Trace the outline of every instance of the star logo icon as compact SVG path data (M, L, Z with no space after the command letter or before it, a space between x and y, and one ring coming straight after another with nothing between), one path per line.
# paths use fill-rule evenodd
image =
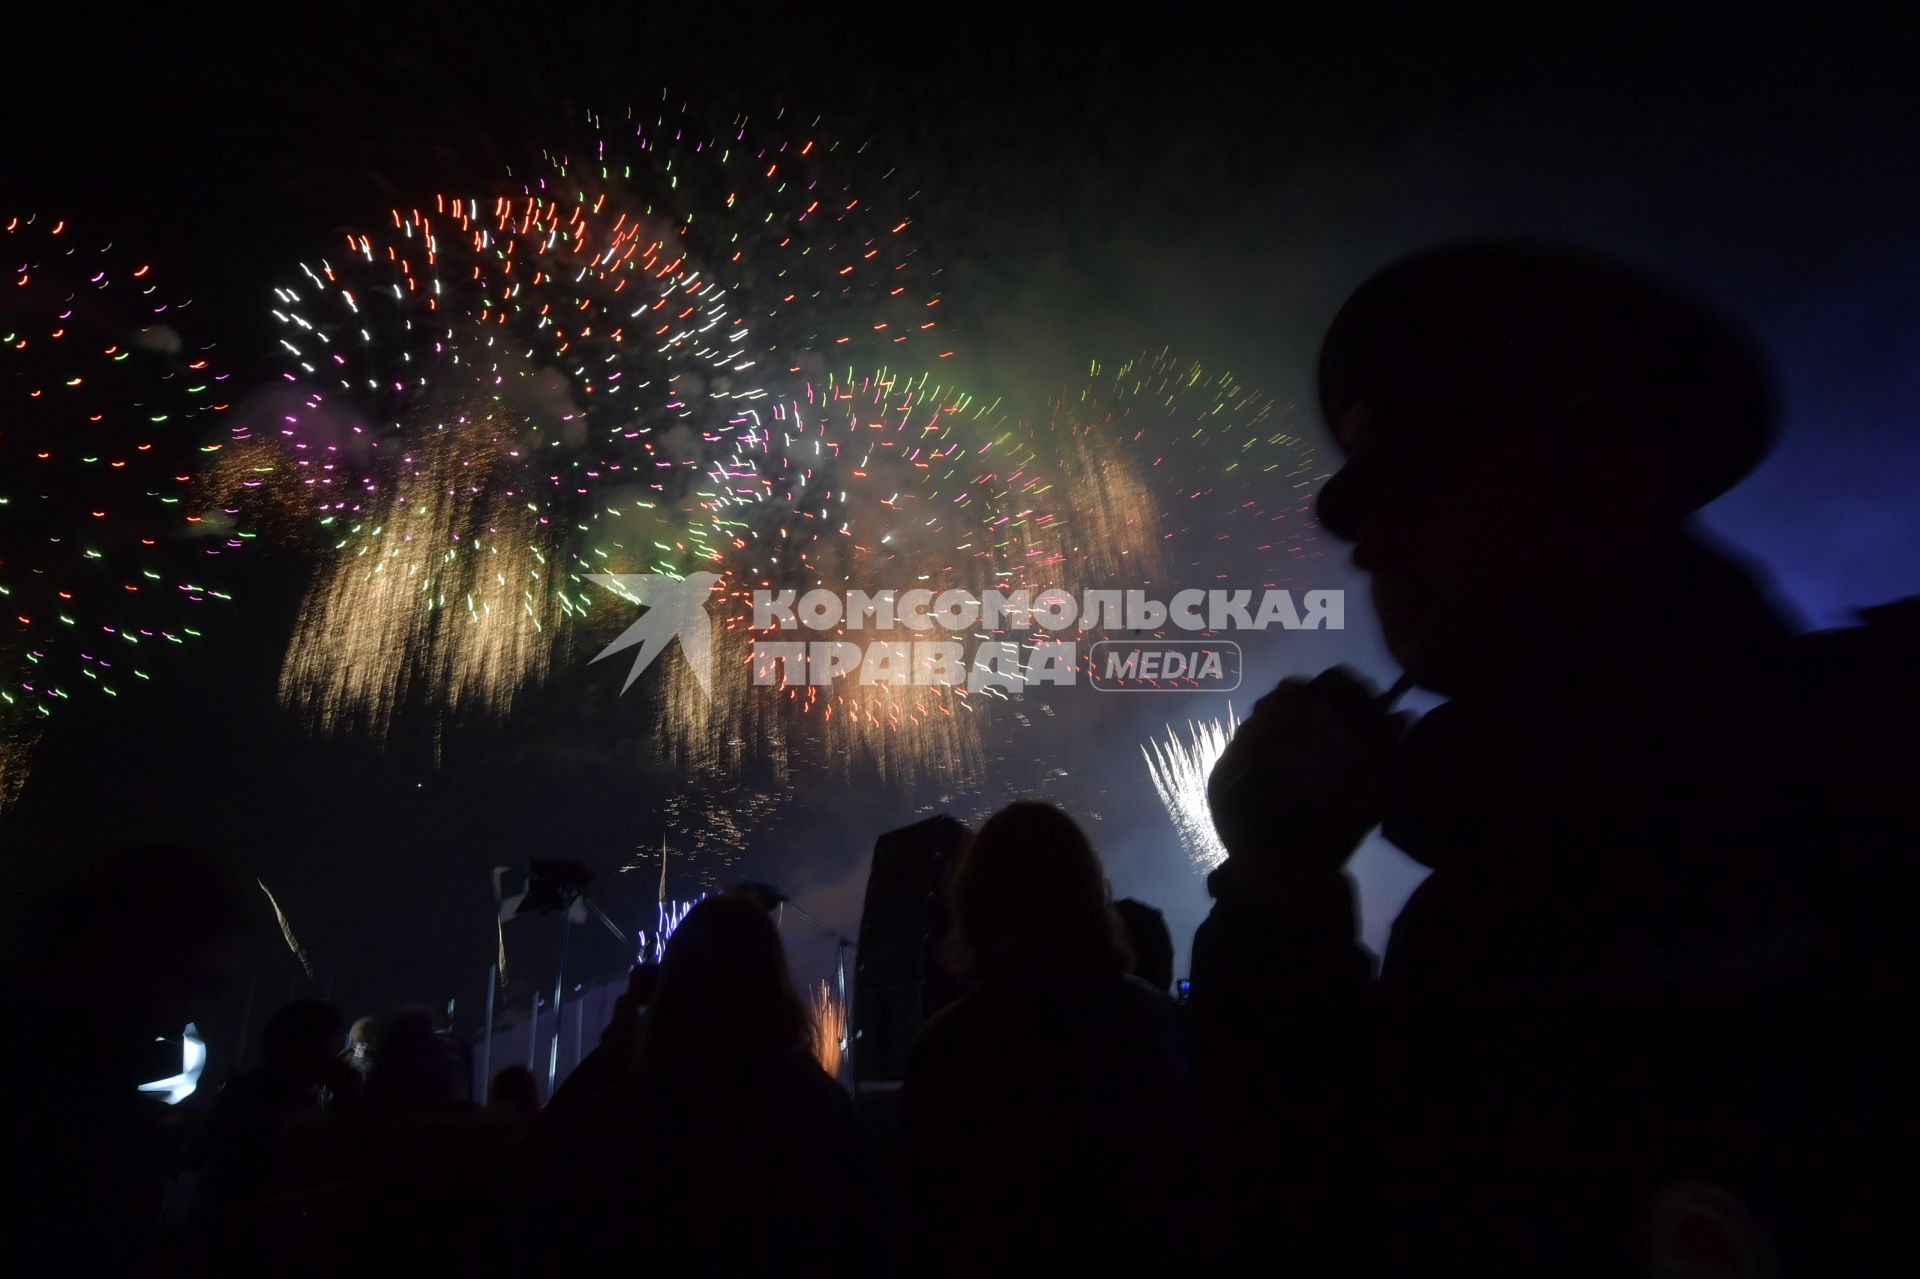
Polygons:
M643 615L590 661L595 662L634 646L639 648L621 691L623 695L669 643L678 638L683 655L703 691L711 698L711 626L705 610L705 600L720 579L718 574L702 571L680 578L662 574L592 574L590 579L645 608Z

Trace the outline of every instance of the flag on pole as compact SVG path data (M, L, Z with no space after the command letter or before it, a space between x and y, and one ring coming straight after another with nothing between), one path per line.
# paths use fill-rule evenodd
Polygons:
M575 862L533 861L522 866L496 867L493 872L498 918L503 923L522 916L565 912L570 923L584 922L589 916L584 894L592 877L583 864Z

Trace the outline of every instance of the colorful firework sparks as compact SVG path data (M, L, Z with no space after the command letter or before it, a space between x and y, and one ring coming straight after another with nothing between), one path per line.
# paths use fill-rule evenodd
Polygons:
M899 190L893 171L880 172L859 158L867 147L832 135L819 117L804 123L780 111L764 121L737 116L723 125L701 122L683 106L674 108L662 107L588 118L596 136L570 154L548 154L559 183L576 182L644 194L647 215L668 219L731 292L777 366L796 373L870 355L895 361L907 350L923 364L952 355L940 338L938 269L922 267L913 236L912 194Z
M1058 402L1042 427L1007 422L998 407L921 379L886 372L837 376L738 424L731 451L711 467L701 497L721 531L722 548L710 563L726 580L717 671L752 663L754 641L773 637L748 629L752 591L822 588L834 593L891 589L1025 590L1282 584L1317 551L1309 503L1316 463L1309 445L1278 423L1274 402L1231 378L1162 352L1129 361ZM683 766L738 770L753 760L770 761L781 780L795 754L899 785L967 783L984 771L994 698L947 686L890 687L844 680L828 685L756 687L748 677L718 678L711 699L684 669L667 668L665 712L655 719L662 753ZM814 636L854 642L867 654L886 637L846 626Z
M10 271L0 304L0 629L0 740L13 744L0 783L0 800L17 787L33 737L62 704L81 696L116 697L152 677L166 649L195 639L220 600L221 557L240 548L254 535L217 511L206 519L185 499L212 423L228 406L226 376L185 333L189 300L159 281L151 266L55 218L20 216L0 222L0 238Z
M636 935L639 956L643 961L658 964L663 962L668 941L694 905L706 896L702 894L693 900L676 902L662 901L657 904L656 924L654 930L640 930Z
M848 1011L830 983L822 980L811 991L811 1008L813 1016L813 1045L816 1059L824 1072L837 1080L841 1077L847 1044Z
M347 724L383 737L398 706L416 686L437 713L473 704L502 713L519 688L544 676L553 650L552 624L571 605L555 555L601 520L632 519L656 507L652 431L692 412L674 373L658 380L618 360L625 333L604 307L621 304L628 322L652 323L649 310L688 301L664 323L685 324L706 305L712 322L653 336L664 373L684 349L709 368L740 360L737 345L718 350L700 332L725 318L713 286L680 274L662 281L664 239L641 243L642 223L582 218L578 203L566 223L553 203L530 199L514 218L502 201L499 225L481 227L470 213L455 214L445 239L427 214L395 215L396 239L411 244L412 259L388 242L384 259L364 234L357 267L401 272L388 297L369 281L357 301L351 275L324 262L308 276L338 285L322 295L364 320L361 368L333 349L341 395L311 391L283 428L295 470L313 493L319 522L335 536L334 559L315 584L283 669L282 694L324 731ZM620 417L604 461L594 452L589 404L596 395ZM287 314L316 350L341 345L295 311ZM618 299L633 282L652 302ZM562 270L576 287L571 294L558 287ZM571 254L585 266L549 260Z
M523 472L524 500L536 513L598 490L654 487L656 437L674 424L696 423L735 394L690 375L746 373L752 368L743 325L728 313L728 292L693 265L668 228L626 214L608 215L605 200L581 191L570 201L532 194L521 200L436 197L429 210L391 211L391 226L347 235L347 255L302 265L303 283L277 290L281 343L296 364L284 374L293 394L272 428L286 443L323 520L354 514L383 481L374 460L384 451L410 448L439 427L438 413L451 400L483 398L514 412L520 428L501 440L501 452Z
M919 315L941 299L916 273L909 217L862 198L838 172L846 149L831 140L751 132L744 121L702 135L687 117L663 112L648 121L631 112L618 132L604 121L582 160L550 154L546 172L509 193L437 195L427 206L390 212L375 226L345 233L345 254L301 265L302 280L276 292L294 402L270 428L288 440L325 511L352 510L352 482L367 453L430 428L414 410L449 389L476 390L531 411L515 454L528 471L527 500L541 506L594 507L606 491L666 494L676 466L699 474L698 445L725 439L724 426L767 398L766 378L897 345L934 327Z
M1081 585L1121 579L1129 586L1207 587L1231 580L1236 586L1283 586L1293 563L1320 555L1311 499L1321 471L1312 444L1286 426L1286 413L1264 394L1225 374L1162 351L1128 359L1107 375L1096 362L1083 388L1054 402L1049 439L1036 440L1036 453L1061 458L1069 492L1064 504L1073 533L1072 566ZM1251 569L1265 580L1234 580ZM1226 543L1241 551L1237 556L1222 554Z
M552 645L551 614L527 599L513 639L489 635L468 658L411 651L449 632L397 613L440 604L440 591L398 591L365 568L394 558L396 519L406 510L446 509L446 468L484 474L491 551L540 561L547 604L565 614L576 602L561 585L627 564L698 563L722 557L722 511L699 493L708 464L760 428L772 396L763 379L796 377L846 354L930 337L938 292L918 276L907 216L862 198L838 175L848 149L812 130L757 133L743 121L702 134L680 113L599 125L584 161L550 154L545 172L511 194L447 195L345 236L345 255L304 264L300 283L277 291L287 390L234 430L234 485L284 496L301 490L343 562L363 562L322 575L291 652L282 691L325 729L350 721L383 733L410 681L442 712L476 700L498 711L544 670L530 649ZM427 580L420 563L459 560L473 546L472 520L458 515L406 533L412 578ZM320 669L391 650L368 675L336 679ZM276 456L244 448L262 434L275 439ZM249 492L220 495L243 508ZM490 660L505 643L518 658Z
M805 382L790 400L773 402L764 415L738 423L727 454L710 465L698 497L720 532L720 545L705 566L723 576L712 696L678 663L664 675L664 712L655 719L661 751L683 768L739 770L750 758L771 763L775 777L786 778L789 742L804 741L808 758L855 771L871 766L883 780L911 785L924 776L974 772L981 758L984 709L960 687L801 684L754 685L754 643L775 636L751 628L753 592L939 589L1037 588L1061 556L1055 517L1039 506L1034 469L994 405L917 376L878 371ZM896 638L848 623L818 635L869 646Z
M1168 727L1166 739L1152 739L1141 748L1152 784L1173 822L1180 839L1194 865L1204 874L1224 861L1228 853L1215 830L1207 800L1207 780L1239 724L1230 706L1225 719L1188 723L1188 738L1183 742L1176 730Z
M1315 459L1267 397L1163 351L1101 370L1030 423L1007 416L997 402L892 366L940 359L937 275L915 253L905 199L855 190L853 150L788 121L700 129L683 110L593 118L594 139L571 152L554 151L509 186L443 194L344 234L343 254L310 260L276 298L286 386L235 427L221 470L226 506L264 524L267 510L302 505L331 546L283 665L281 694L322 732L344 727L384 736L402 711L425 710L433 723L464 710L502 716L564 658L589 655L631 621L631 604L592 579L599 574L717 572L712 695L677 658L658 664L646 690L658 757L688 779L730 778L759 795L791 787L793 767L825 768L902 787L965 788L1005 752L992 738L998 690L858 683L754 685L753 591L1135 587L1281 584L1289 561L1316 556L1309 506ZM812 638L879 642L848 627ZM737 851L757 820L721 841Z

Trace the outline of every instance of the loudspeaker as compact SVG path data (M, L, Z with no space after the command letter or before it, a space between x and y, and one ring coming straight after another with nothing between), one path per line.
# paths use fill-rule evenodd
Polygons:
M886 834L876 841L860 924L853 1013L853 1074L858 1090L884 1090L902 1079L912 1042L923 1022L961 992L961 984L940 963L940 949L952 924L946 891L958 851L970 833L965 824L943 814Z

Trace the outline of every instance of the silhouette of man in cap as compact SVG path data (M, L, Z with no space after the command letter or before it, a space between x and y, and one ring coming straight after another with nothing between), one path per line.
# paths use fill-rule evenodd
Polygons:
M1485 242L1444 247L1397 262L1364 284L1332 322L1319 362L1322 408L1348 460L1319 495L1321 524L1354 545L1390 650L1416 683L1450 699L1412 726L1350 671L1285 681L1259 703L1211 775L1209 801L1230 856L1208 881L1216 906L1194 940L1191 981L1197 1087L1208 1119L1227 1237L1256 1256L1292 1258L1306 1273L1855 1274L1899 1211L1881 1158L1908 1128L1883 1104L1895 1089L1876 1048L1911 988L1881 952L1891 938L1862 903L1895 897L1892 849L1912 834L1861 781L1885 770L1890 733L1872 739L1833 662L1794 639L1743 568L1687 527L1687 515L1741 479L1770 447L1778 419L1767 364L1740 330L1707 305L1625 264L1557 247ZM1357 938L1347 858L1373 825L1432 872L1398 916L1378 977Z

